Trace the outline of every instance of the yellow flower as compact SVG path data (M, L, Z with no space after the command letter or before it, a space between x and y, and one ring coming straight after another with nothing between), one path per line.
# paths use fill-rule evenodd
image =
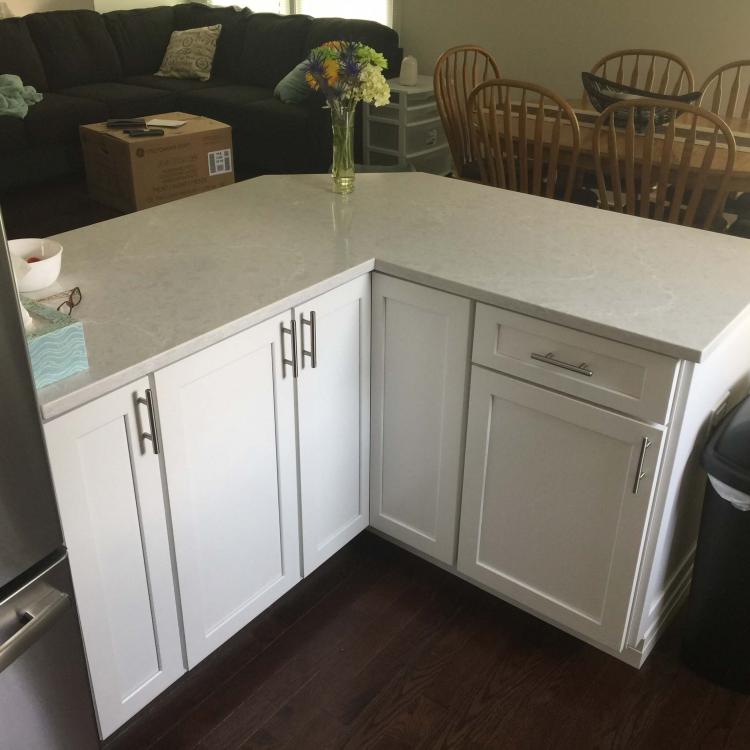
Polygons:
M325 77L329 85L333 86L338 82L339 74L339 66L338 61L331 59L326 59L323 64Z

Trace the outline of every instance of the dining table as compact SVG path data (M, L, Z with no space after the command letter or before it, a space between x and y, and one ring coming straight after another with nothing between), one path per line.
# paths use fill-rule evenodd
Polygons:
M750 192L750 119L736 118L726 118L726 122L734 134L736 145L735 161L727 188L729 193ZM589 103L579 98L567 100L577 117L580 129L580 141L577 169L584 172L595 172L594 145L594 125L600 113ZM697 175L701 167L706 149L715 130L707 127L697 126L697 139L691 154L691 164L687 180L689 186L692 175ZM559 164L570 163L574 141L573 131L568 121L563 117L560 123L559 142L560 149ZM724 175L727 150L722 148L720 137L716 155L706 177L706 187L717 187ZM672 162L678 164L682 154L684 138L688 133L688 126L680 127L680 117L675 121L676 133L672 148ZM545 118L542 139L545 146L553 143L554 125L558 110L556 105ZM636 162L643 158L645 136L635 133L634 156ZM656 163L661 157L661 145L665 141L657 129L653 152L653 159ZM512 103L514 137L518 134L518 111L520 104ZM528 117L536 117L536 107L527 103ZM603 155L608 151L604 133L601 134L601 148ZM618 140L624 154L624 131L619 129Z

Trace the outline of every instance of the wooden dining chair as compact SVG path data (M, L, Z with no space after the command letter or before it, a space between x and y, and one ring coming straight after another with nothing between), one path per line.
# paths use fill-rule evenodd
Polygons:
M750 118L750 60L746 59L725 64L714 71L708 77L701 88L702 95L699 105L725 119L737 118L746 119Z
M701 88L703 94L699 105L725 119L741 118L746 120L750 118L750 60L740 60L723 65L710 74ZM726 199L727 212L738 215L746 222L750 216L750 193L732 193Z
M442 54L436 64L434 72L434 87L438 110L448 142L454 167L453 175L462 179L479 179L479 173L472 151L466 105L468 96L475 86L483 81L500 77L499 67L490 53L481 47L469 45L464 45L451 48Z
M472 152L478 160L481 180L484 184L551 198L556 197L569 201L574 187L576 166L580 150L580 127L574 111L564 99L554 92L536 84L506 79L496 79L479 84L469 95L468 105L471 121ZM565 151L562 165L560 158L563 147Z
M677 95L691 92L695 90L694 76L689 66L681 57L665 51L646 49L627 49L613 52L601 58L592 68L590 72L595 75L622 84L637 88L652 93ZM584 107L589 102L584 92Z
M695 106L676 102L671 103L672 117L668 125L659 128L655 123L656 111L664 108L664 102L647 99L636 99L619 102L605 109L595 121L592 143L595 169L601 207L620 212L685 225L711 229L720 219L727 193L728 182L734 168L736 145L732 131L719 116ZM636 127L636 110L646 108L646 122L640 133Z

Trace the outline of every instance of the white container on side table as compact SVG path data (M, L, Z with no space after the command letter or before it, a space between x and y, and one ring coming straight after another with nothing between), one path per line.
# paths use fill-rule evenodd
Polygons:
M399 83L397 78L390 80L391 102L385 106L376 108L365 104L363 115L363 158L366 165L394 166L400 164L412 164L416 170L445 176L451 172L451 159L447 141L438 112L432 77L420 75L416 86L407 86Z

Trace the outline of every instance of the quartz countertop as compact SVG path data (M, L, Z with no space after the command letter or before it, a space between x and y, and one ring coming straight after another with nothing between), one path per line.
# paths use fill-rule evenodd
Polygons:
M84 325L91 369L38 391L43 418L50 419L373 269L552 322L681 359L701 362L740 317L750 312L750 245L749 241L419 173L358 175L355 193L348 196L333 195L326 175L265 176L56 236L64 245L63 272L55 288L81 287L84 300L74 314Z

